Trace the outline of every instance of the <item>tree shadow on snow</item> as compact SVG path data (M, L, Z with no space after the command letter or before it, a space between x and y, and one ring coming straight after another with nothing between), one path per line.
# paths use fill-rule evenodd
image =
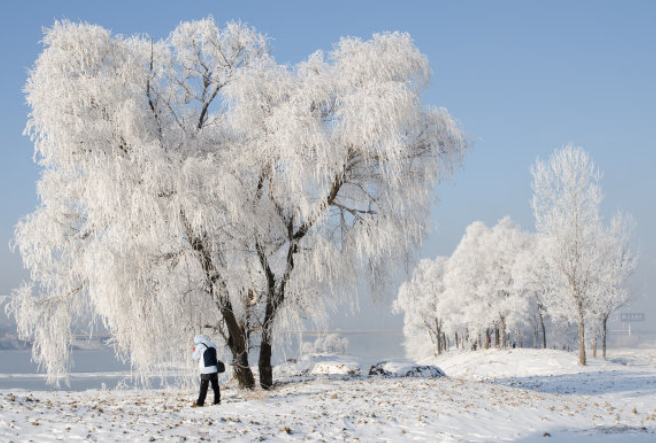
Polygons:
M518 439L513 441L516 443L528 443L552 441L560 443L624 443L628 438L632 443L647 442L652 442L656 436L654 432L643 427L620 425L616 426L602 426L585 429L549 429L537 432Z
M495 379L492 383L518 388L548 393L593 395L611 393L630 392L632 396L654 395L656 391L656 379L653 372L645 371L614 371L612 372L584 373L542 376L512 377Z

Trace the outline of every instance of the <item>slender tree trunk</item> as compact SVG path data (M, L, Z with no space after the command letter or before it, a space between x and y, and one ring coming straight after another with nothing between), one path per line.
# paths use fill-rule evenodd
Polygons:
M597 342L598 336L596 328L592 331L593 337L593 341L592 345L593 351L593 358L597 358Z
M435 338L437 349L437 355L439 355L442 353L442 349L441 332L438 319L435 319Z
M540 328L542 333L542 349L547 349L546 331L543 312L544 307L540 302L539 296L537 292L535 292L534 295L536 302L537 306L537 310Z
M501 347L500 346L500 330L498 325L495 325L494 330L494 346L497 348Z
M603 315L601 324L602 330L601 334L602 336L602 357L605 361L606 360L607 340L607 325L608 315Z
M547 349L546 330L543 316L541 312L538 313L539 317L540 324L542 335L542 349Z
M533 346L534 348L538 348L538 325L534 322L532 322L533 336Z
M501 333L501 348L506 350L507 346L507 335L505 318L504 316L500 316L500 326L499 326Z
M580 299L576 298L576 303L578 314L578 328L579 350L579 364L585 367L586 363L585 342L585 329L584 316L582 302Z

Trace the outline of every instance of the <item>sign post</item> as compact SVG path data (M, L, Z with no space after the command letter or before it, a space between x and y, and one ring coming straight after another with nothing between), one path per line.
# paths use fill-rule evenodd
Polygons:
M620 315L620 321L623 322L628 323L628 335L631 336L631 323L634 322L644 322L645 320L645 314L643 313L623 313L621 314Z

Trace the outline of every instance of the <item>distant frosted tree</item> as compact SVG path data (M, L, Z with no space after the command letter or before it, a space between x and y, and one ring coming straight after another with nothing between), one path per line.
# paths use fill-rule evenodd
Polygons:
M498 319L499 330L501 335L500 347L507 348L507 331L525 321L525 314L528 309L527 299L523 291L519 291L515 288L513 270L520 254L528 246L529 236L521 228L508 217L505 217L489 230L485 240L483 252L480 257L486 270L482 289Z
M599 207L602 197L599 182L600 175L586 152L580 148L569 145L559 150L555 151L547 163L538 159L532 168L534 195L532 201L537 231L547 236L552 243L547 256L547 263L553 276L554 287L559 289L551 295L565 294L565 298L558 303L563 306L570 306L568 310L578 323L579 361L581 365L586 365L585 342L585 318L595 297L594 284L599 276L600 269L599 264L603 254L599 239L602 233L599 211Z
M523 292L516 290L513 279L513 269L518 255L524 247L528 237L510 218L506 217L492 228L488 228L481 222L475 222L470 225L450 259L446 279L447 285L454 298L460 301L466 322L472 330L482 332L493 326L501 335L497 337L497 345L507 347L507 330L513 325L524 320L526 309L526 299Z
M447 297L445 279L447 257L438 257L434 260L426 259L420 261L415 268L411 279L401 285L398 296L393 305L393 312L404 314L404 331L406 347L410 354L416 357L439 355L446 350L442 338L445 332L444 325L446 319L450 313L451 304Z
M286 330L299 330L304 319L321 321L337 297L363 273L378 282L397 257L407 256L426 233L435 184L446 177L460 161L467 142L446 110L422 107L419 97L428 84L429 65L406 33L377 34L367 41L345 37L327 54L317 52L295 67L278 65L269 53L266 39L251 28L233 22L220 29L211 18L179 25L166 40L114 36L99 26L62 22L46 31L45 48L30 74L26 90L31 112L27 130L34 140L37 159L44 171L38 185L40 206L16 226L16 244L33 281L16 291L8 309L16 316L21 336L34 340L34 358L45 366L51 379L67 372L72 323L84 318L100 319L117 341L118 351L143 374L187 358L190 337L197 332L213 333L230 349L235 373L241 386L250 387L256 383L248 363L249 350L259 349L260 384L267 389L272 385L271 357L274 339Z
M483 223L477 220L469 225L459 243L448 262L445 280L449 293L459 304L462 315L461 319L468 329L472 336L483 334L494 322L496 318L483 289L485 278L485 264L481 257L483 253L485 237L490 229Z
M602 269L595 287L598 292L591 309L592 313L596 316L595 323L599 325L602 342L602 357L606 359L607 341L607 322L610 316L620 308L630 303L631 299L627 284L629 278L637 265L637 254L631 250L631 239L635 224L631 216L618 213L611 221L610 225L601 237L601 263Z
M538 337L542 338L540 344L543 349L547 348L546 318L548 314L547 305L547 300L551 292L549 269L545 261L546 260L544 247L548 244L543 236L534 234L528 238L524 249L519 252L512 271L514 290L521 292L525 292L528 303L528 318L533 328L534 340L534 346L538 347Z

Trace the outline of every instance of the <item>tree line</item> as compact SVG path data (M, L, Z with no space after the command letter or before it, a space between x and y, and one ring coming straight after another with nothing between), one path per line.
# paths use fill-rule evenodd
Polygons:
M491 228L480 222L471 223L451 257L420 260L410 280L402 285L393 309L404 314L404 329L408 351L417 356L439 355L452 344L460 348L496 345L501 348L509 347L508 334L512 335L513 347L517 344L546 348L549 336L554 346L579 344L579 364L586 365L586 342L596 355L599 337L601 341L602 357L606 357L607 322L611 314L631 300L627 282L636 265L637 256L631 248L631 236L635 226L632 217L618 212L606 225L598 212L601 201L600 175L589 156L582 148L569 145L554 152L548 161L537 160L532 169L534 194L532 202L537 232L531 233L523 230L507 216Z

